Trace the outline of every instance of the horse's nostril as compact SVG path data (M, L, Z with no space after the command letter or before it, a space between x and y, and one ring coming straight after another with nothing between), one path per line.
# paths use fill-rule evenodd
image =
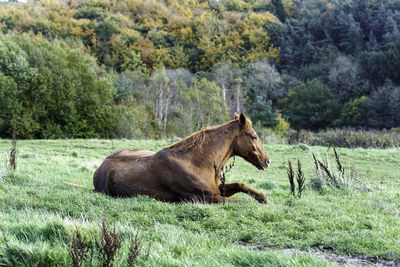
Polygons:
M271 161L269 159L267 162L268 167L271 163Z

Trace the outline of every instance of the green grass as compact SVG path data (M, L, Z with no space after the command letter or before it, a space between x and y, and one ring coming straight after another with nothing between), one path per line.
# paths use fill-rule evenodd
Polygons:
M273 164L264 173L237 157L234 168L227 174L227 182L241 181L266 193L273 204L263 205L244 194L235 195L243 202L237 204L213 205L198 203L171 204L159 202L147 197L116 199L82 188L74 188L63 182L69 182L91 187L93 173L105 157L113 151L127 147L157 150L171 143L165 141L95 140L52 140L18 141L18 165L15 174L7 169L7 162L10 140L0 140L0 229L8 241L8 249L0 232L0 265L53 266L71 265L68 248L73 232L78 228L88 240L101 233L99 226L103 220L123 236L123 246L117 257L116 264L123 266L126 262L130 237L139 229L144 237L144 245L152 243L147 266L310 266L333 265L327 261L315 258L310 253L289 255L278 250L260 249L250 249L254 247L295 248L308 252L330 246L335 254L378 256L382 259L400 258L400 149L337 149L343 164L346 168L353 167L371 186L372 190L365 192L352 191L348 192L330 190L321 194L306 187L301 200L288 196L290 191L285 168L288 160L295 162L300 158L306 177L306 185L313 173L312 151L323 159L331 158L333 164L333 150L323 147L304 147L284 145L265 145ZM144 264L144 259L140 258L138 264ZM93 265L99 265L98 261L94 259Z

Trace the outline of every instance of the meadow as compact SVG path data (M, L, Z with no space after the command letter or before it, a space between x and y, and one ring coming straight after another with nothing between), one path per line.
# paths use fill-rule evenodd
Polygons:
M155 151L172 143L168 141L93 140L37 140L17 141L17 170L13 172L8 169L8 155L11 144L10 140L0 140L0 266L59 266L72 265L69 249L73 234L77 229L88 243L100 235L102 220L122 237L122 248L118 251L114 265L119 266L126 265L132 239L138 231L143 238L143 252L136 260L136 265L157 266L335 266L335 261L315 256L316 252L333 253L340 256L356 256L371 259L391 261L400 259L400 149L337 148L346 173L356 170L364 189L335 190L331 188L321 191L313 190L310 185L314 167L312 153L325 162L329 159L334 169L333 149L319 146L266 144L265 147L271 158L272 164L266 171L259 171L241 158L236 158L234 167L227 175L227 182L242 181L267 194L271 204L264 205L243 194L234 195L242 202L234 204L183 203L179 204L163 203L144 196L120 199L93 192L92 187L93 173L105 157L113 151L124 148L144 148ZM298 158L302 163L306 186L301 199L291 196L286 171L287 161L291 160L296 168ZM101 266L100 259L95 254L87 265ZM87 188L70 187L66 182L82 185ZM149 245L148 257L144 256Z

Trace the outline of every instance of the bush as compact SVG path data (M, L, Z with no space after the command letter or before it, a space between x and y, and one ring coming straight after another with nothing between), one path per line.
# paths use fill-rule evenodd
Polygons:
M258 136L263 144L284 144L288 143L287 139L285 136L281 135L274 130L274 129L266 127L262 127L260 123L258 121L254 127L255 130Z
M112 137L120 116L114 109L113 90L110 77L95 64L93 58L77 49L71 49L65 42L57 41L51 43L47 41L33 39L26 35L0 35L0 137L10 137L12 130L12 125L16 125L18 138L75 138Z
M396 131L386 130L358 130L350 128L345 128L341 129L334 129L316 132L303 130L297 131L290 131L289 144L302 143L309 145L316 145L332 147L344 147L353 148L357 147L370 148L383 148L400 147L400 133Z

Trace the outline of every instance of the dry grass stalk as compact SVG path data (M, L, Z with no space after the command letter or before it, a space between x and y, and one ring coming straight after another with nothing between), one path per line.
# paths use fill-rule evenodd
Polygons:
M100 240L96 240L95 244L98 251L101 257L103 265L103 267L107 267L111 266L112 263L118 250L121 248L122 244L122 240L121 236L115 233L115 227L112 231L108 230L106 225L104 221L102 221L102 226L101 224L102 231L102 235Z
M12 138L12 145L10 153L10 161L9 166L10 164L10 169L15 171L16 169L16 146L17 142L16 135L16 131L15 126L13 131Z
M334 152L337 165L338 169L342 179L345 180L344 177L344 169L342 165L338 154L335 148L334 147Z
M128 261L128 266L134 266L134 264L141 251L142 247L142 244L143 236L139 236L139 232L138 231L134 237L133 242L131 242L131 244L129 248Z
M146 262L148 259L150 254L151 244L149 244L147 250L145 258Z
M77 229L75 233L74 233L72 241L70 245L70 254L73 264L74 267L78 267L83 266L83 264L89 251L93 253L93 249L91 246L87 246L83 240L81 234Z
M304 188L305 177L303 172L301 168L301 164L300 160L298 160L298 164L297 177L296 179L298 184L298 197L301 198L301 195Z
M319 169L318 160L316 158L314 153L312 153L313 158L315 167L315 169L318 173Z
M322 162L318 160L319 165L321 168L326 174L331 180L332 178L332 180L337 188L341 188L340 187L337 180L335 176L330 172L329 167Z
M288 161L288 164L287 173L291 188L291 193L294 197L295 195L295 188L294 177L294 173L292 165L290 161Z

